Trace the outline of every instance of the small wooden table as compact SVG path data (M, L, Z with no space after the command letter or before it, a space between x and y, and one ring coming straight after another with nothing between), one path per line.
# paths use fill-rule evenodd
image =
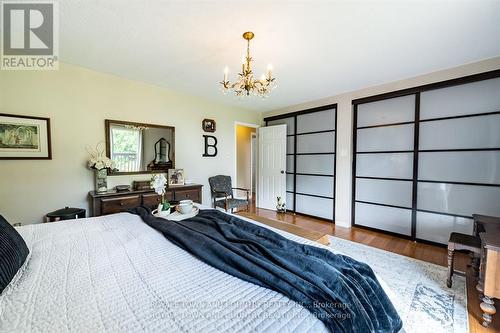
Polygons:
M310 240L317 242L324 245L329 245L329 239L327 234L322 233L305 229L295 225L267 218L261 217L251 213L245 212L238 212L238 215L248 218L269 226L304 238Z

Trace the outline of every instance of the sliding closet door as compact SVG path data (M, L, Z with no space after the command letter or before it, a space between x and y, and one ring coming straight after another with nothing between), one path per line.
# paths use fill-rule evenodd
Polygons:
M335 154L335 129L336 109L330 109L299 115L296 117L297 123L297 129L296 138L297 142L296 153L296 170L295 174L296 186L296 212L328 219L333 221L334 215L334 198Z
M336 104L286 115L282 118L266 120L267 125L287 124L287 133L288 137L287 152L287 209L303 214L334 221L335 164L336 136Z
M442 243L447 243L450 232L455 231L471 234L473 227L472 214L479 214L500 216L500 78L496 78L462 85L422 92L420 103L420 117L417 214L416 221L416 238Z
M389 98L387 94L354 101L354 129L353 223L359 225L408 236L413 239L446 244L451 232L473 233L473 214L500 216L500 83L499 72L491 72L484 75L458 80L409 89L392 94L399 97Z
M413 184L413 177L415 125L415 116L416 94L368 103L355 105L355 163L353 219L355 224L399 234L411 236L412 230Z

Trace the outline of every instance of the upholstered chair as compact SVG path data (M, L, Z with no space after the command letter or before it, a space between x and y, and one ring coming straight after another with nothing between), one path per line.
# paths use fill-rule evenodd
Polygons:
M227 211L229 210L233 213L233 209L242 207L246 206L246 210L249 211L249 189L233 187L232 186L231 176L220 175L209 177L209 182L211 190L211 194L213 201L213 208L220 207ZM246 192L246 199L242 199L234 198L233 190L240 190Z

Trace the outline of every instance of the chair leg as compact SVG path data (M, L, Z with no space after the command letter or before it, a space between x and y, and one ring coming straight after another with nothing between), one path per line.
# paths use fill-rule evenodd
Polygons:
M476 278L477 277L479 276L479 272L480 258L478 255L474 255L473 259L472 260L472 264L473 274Z
M452 287L452 282L454 258L454 249L452 249L448 248L448 275L446 283L447 287L450 288Z

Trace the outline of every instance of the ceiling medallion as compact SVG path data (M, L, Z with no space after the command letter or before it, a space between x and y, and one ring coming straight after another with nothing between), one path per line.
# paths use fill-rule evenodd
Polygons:
M243 32L243 37L247 42L247 52L246 56L243 60L242 67L242 71L238 75L237 81L233 83L228 81L228 74L229 70L227 65L224 70L224 78L222 82L220 82L224 93L227 93L232 90L237 96L251 96L249 95L267 97L272 90L276 87L275 83L275 79L272 75L272 68L271 64L268 65L266 74L262 74L260 79L256 80L253 75L252 64L253 60L250 54L250 41L254 36L254 32Z

